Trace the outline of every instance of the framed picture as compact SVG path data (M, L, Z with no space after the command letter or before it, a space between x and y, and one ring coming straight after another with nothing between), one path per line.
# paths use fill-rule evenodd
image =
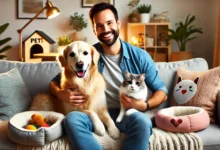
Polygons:
M82 7L91 7L95 4L102 2L104 2L114 5L114 0L82 0Z
M17 18L20 19L30 19L32 18L44 8L46 3L46 0L17 0ZM46 19L46 11L45 11L36 19Z

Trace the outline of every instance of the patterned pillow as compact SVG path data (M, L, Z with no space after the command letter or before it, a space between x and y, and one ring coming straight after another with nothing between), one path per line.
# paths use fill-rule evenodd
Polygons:
M15 68L5 73L1 73L0 76L0 120L8 120L14 115L17 113L27 110L30 104L29 103L31 98L26 87L20 74L17 68Z
M215 68L205 71L191 71L186 69L182 67L180 67L177 72L177 83L174 89L173 93L173 97L171 101L171 106L195 106L204 108L208 113L210 118L211 123L215 123L215 107L217 96L218 91L220 88L220 67Z

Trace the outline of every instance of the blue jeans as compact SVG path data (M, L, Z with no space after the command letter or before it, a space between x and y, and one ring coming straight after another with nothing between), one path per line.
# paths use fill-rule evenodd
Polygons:
M136 112L128 116L125 116L121 122L116 124L116 125L119 129L121 132L126 133L126 138L123 144L122 150L148 150L149 139L151 134L152 134L152 123L148 116L145 114L141 112ZM66 116L66 117L64 121L64 127L67 135L69 139L71 145L74 150L101 150L102 148L93 136L92 134L93 130L94 132L92 123L89 117L85 114L80 112L75 111L70 113ZM109 112L113 120L115 121L119 113L119 110L110 110Z

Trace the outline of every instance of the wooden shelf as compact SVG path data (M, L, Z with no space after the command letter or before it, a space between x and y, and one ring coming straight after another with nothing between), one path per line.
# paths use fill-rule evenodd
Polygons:
M168 32L166 29L166 28L170 28L170 23L168 22L151 22L149 23L128 23L128 29L127 40L130 44L135 43L132 40L133 36L134 37L138 38L140 35L141 34L143 38L143 43L139 47L149 52L154 60L157 61L170 61L171 59L171 46L169 43L165 46L160 46L160 43L162 43L162 36L160 35L168 34ZM153 41L154 42L150 44L149 40ZM138 45L138 43L136 43L134 44ZM164 60L162 59L163 57L164 59Z

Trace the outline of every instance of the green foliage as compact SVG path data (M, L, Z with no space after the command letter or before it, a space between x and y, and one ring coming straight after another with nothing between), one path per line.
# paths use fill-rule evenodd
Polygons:
M64 35L60 36L59 36L57 40L58 45L61 46L65 46L71 43L72 42L74 41L68 36Z
M138 5L137 9L139 13L150 13L151 9L151 5L147 5L143 4L139 6Z
M5 55L1 55L1 53L5 52L6 51L12 47L8 45L6 46L5 46L2 48L0 50L0 59L2 59L6 57ZM9 25L9 23L6 23L0 26L0 35L6 30ZM7 37L9 38L7 38L0 40L0 46L1 46L11 40L11 38Z
M169 33L166 38L168 40L175 40L177 43L178 47L180 51L185 51L186 49L186 43L198 37L191 37L192 34L197 33L203 33L201 28L196 28L192 25L191 25L194 20L195 20L195 16L192 16L188 15L185 21L185 23L184 23L180 21L180 22L175 25L177 26L176 30L168 29L166 29L170 32Z
M84 28L87 28L88 22L87 24L87 20L84 19L84 14L79 15L76 11L73 16L70 16L70 21L69 19L70 23L69 25L74 27L72 28L76 30L76 31L80 31Z
M141 1L139 0L130 0L129 4L127 5L130 6L132 8L136 7L139 3Z

